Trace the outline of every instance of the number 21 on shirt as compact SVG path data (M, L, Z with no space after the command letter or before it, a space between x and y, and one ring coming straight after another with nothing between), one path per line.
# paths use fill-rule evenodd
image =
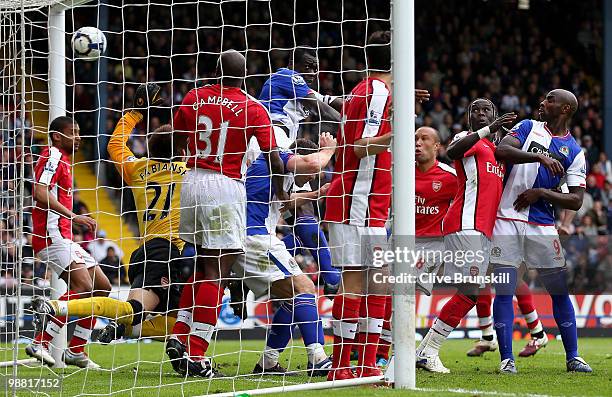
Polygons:
M219 128L214 128L212 119L204 115L198 115L198 144L196 145L197 157L204 158L214 155L215 157L214 162L221 163L226 142L229 125L229 121L221 122ZM217 143L216 154L212 153L213 148L213 133L215 133L214 138L216 138Z

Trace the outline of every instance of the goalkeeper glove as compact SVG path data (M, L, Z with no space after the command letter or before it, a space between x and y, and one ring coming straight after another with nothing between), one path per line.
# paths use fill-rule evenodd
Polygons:
M136 90L133 102L133 109L141 112L148 109L148 107L158 105L162 102L161 94L161 88L157 84L153 83L148 83L144 84L140 84Z

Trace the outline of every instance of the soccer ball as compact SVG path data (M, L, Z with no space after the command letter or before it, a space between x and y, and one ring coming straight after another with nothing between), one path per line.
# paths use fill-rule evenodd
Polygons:
M104 33L95 27L82 27L75 32L72 38L72 44L73 52L81 59L89 61L97 60L100 56L104 54L106 50L107 42Z

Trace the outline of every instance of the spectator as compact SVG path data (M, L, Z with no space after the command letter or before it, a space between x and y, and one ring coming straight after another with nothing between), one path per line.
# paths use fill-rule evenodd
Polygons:
M594 224L593 219L590 214L586 214L582 219L581 225L583 234L588 237L597 236L598 232L597 230L597 226Z
M100 261L100 266L105 274L113 285L120 285L121 281L126 281L126 275L125 268L122 262L116 253L115 249L110 245L107 249L105 258Z
M599 189L603 189L606 181L606 176L602 170L601 164L599 163L595 163L591 168L590 172L588 176L591 177L591 175L594 179L595 186Z
M597 230L598 234L607 234L608 213L607 208L604 208L602 201L596 200L593 204L593 208L586 214L592 219L593 223Z
M513 86L509 86L507 94L503 95L501 103L500 108L502 112L518 112L520 108L520 102L519 98L516 94L516 90Z
M103 230L99 230L94 241L89 244L89 251L92 256L96 261L100 263L107 255L107 251L109 247L112 247L120 260L124 259L123 258L123 253L119 247L115 242L106 239L106 232Z
M599 152L598 148L594 145L592 137L589 135L584 135L582 138L581 143L583 147L588 164L593 165L598 161L599 157ZM584 121L583 124L583 130L587 130L584 127ZM589 120L584 120L587 121Z
M602 172L605 176L606 177L606 181L612 183L612 163L608 158L606 153L605 152L601 152L599 156L599 159L598 164L600 164Z

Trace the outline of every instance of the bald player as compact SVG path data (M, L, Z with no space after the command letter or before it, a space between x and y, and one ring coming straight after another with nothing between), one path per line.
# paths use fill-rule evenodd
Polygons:
M257 100L241 90L246 74L246 63L244 55L232 50L221 53L217 66L218 83L196 88L187 93L174 118L174 128L178 150L187 149L187 168L181 190L181 209L179 231L181 239L194 245L197 252L195 284L184 288L179 305L180 310L173 333L187 344L187 357L181 357L181 349L170 348L166 351L172 360L179 360L178 372L192 376L211 377L216 374L205 355L214 332L225 287L225 282L235 261L244 251L246 235L246 192L244 183L243 164L249 140L255 137L273 174L273 188L279 201L287 199L287 194L283 189L284 165L276 149L276 143L268 110Z
M457 191L457 176L454 168L437 160L437 154L440 147L440 139L437 131L430 127L421 127L416 130L415 137L415 157L416 161L415 178L415 220L416 252L437 252L442 253L444 249L444 241L442 231L442 221ZM428 256L429 261L419 261L416 268L417 280L416 289L427 295L431 295L433 284L433 278L429 275L436 275L442 263L440 254ZM377 356L377 361L380 366L384 366L388 358L391 341L391 334L390 321L392 310L391 302L387 302L385 309L385 316Z
M420 127L415 134L415 157L416 161L415 178L415 218L416 244L417 250L436 251L440 252L444 251L444 244L442 230L442 221L457 191L457 175L454 168L437 160L437 155L440 144L440 139L437 131L429 127ZM442 263L438 262L429 263L419 262L417 269L418 279L416 288L430 296L433 284L427 274L437 272Z
M559 88L549 92L539 108L539 120L524 120L514 126L501 142L496 152L496 157L507 164L506 179L494 229L490 260L494 267L494 274L505 277L502 282L495 284L496 296L493 308L495 328L497 334L501 359L500 372L505 373L517 373L512 348L512 333L514 314L512 298L517 284L517 269L523 261L529 269L537 269L541 283L545 286L552 299L554 317L561 335L566 354L566 367L568 372L592 372L591 368L578 354L576 321L573 307L568 293L566 264L555 223L554 206L569 210L578 210L582 204L585 187L586 164L583 152L570 133L570 122L578 107L577 98L570 92ZM559 192L558 187L562 184L567 186L566 192Z

